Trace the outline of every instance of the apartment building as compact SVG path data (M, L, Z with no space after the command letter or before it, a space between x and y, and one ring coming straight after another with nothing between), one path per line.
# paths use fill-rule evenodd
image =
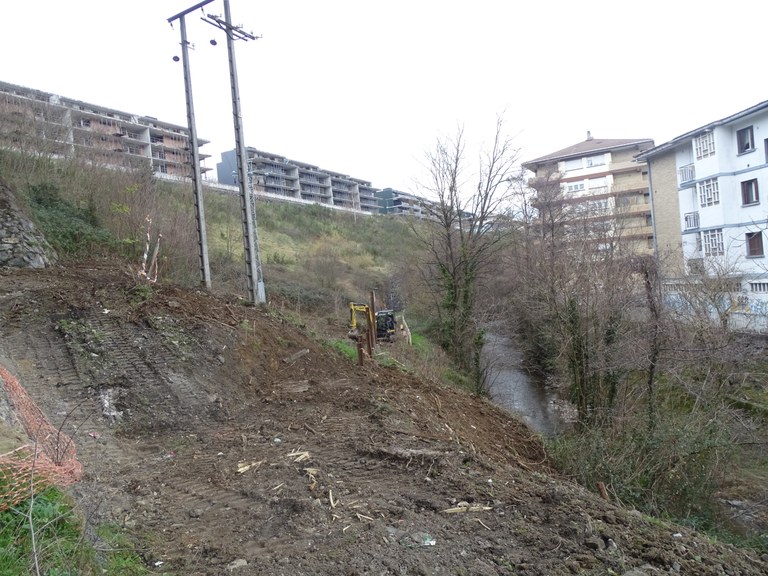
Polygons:
M387 214L413 216L420 218L432 217L433 212L430 208L434 203L418 196L389 188L385 188L376 192L379 204L379 214Z
M174 178L192 178L192 158L188 129L150 116L142 116L26 87L0 82L0 145L19 150L28 150L60 157L72 157L107 166L133 168L148 166L158 175ZM199 139L197 144L202 145L209 141ZM201 164L208 155L200 154ZM202 165L201 171L209 170Z
M379 205L376 195L377 189L372 186L370 182L303 162L292 160L282 156L253 148L247 146L246 151L248 176L251 180L255 191L277 200L284 200L315 203L372 214L378 213ZM221 154L221 162L217 163L217 175L219 183L233 185L237 184L237 162L236 149Z
M586 140L549 154L523 163L523 167L535 174L528 184L535 189L539 210L558 211L559 233L581 240L587 235L599 250L616 249L629 254L653 254L653 233L651 204L647 178L648 174L645 163L636 161L635 155L654 146L652 139L596 139L588 131Z
M768 267L765 256L765 234L768 227L768 213L760 196L760 189L768 190L768 100L740 112L693 130L641 153L637 160L647 163L654 215L657 251L668 286L674 284L674 278L695 278L702 275L730 278L731 294L735 314L740 315L740 321L760 330L768 330Z

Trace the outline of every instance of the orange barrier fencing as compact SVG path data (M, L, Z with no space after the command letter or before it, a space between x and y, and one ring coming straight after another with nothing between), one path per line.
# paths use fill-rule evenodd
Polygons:
M4 454L0 454L0 512L27 499L33 494L53 485L66 486L75 483L82 477L83 471L81 463L77 460L75 446L72 438L51 425L40 408L34 402L20 383L4 366L0 365L0 378L14 412L31 442Z

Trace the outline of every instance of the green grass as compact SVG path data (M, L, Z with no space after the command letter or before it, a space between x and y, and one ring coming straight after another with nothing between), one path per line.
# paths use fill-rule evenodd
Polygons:
M40 574L44 576L88 576L102 574L129 576L140 576L152 573L146 566L125 533L113 526L98 527L96 531L100 539L98 550L84 536L84 523L68 496L56 488L49 488L30 499L0 513L0 575ZM32 511L30 520L30 506Z
M358 362L358 354L356 346L351 340L338 338L340 339L334 339L329 341L331 347L353 362Z
M98 252L115 245L115 241L109 232L100 226L93 206L78 206L62 198L59 188L50 184L30 185L28 201L36 220L49 243L60 253L72 256L81 256Z
M61 492L55 489L48 489L35 497L34 502L28 500L13 508L0 513L0 574L6 575L34 573L33 559L36 558L41 575L56 576L93 574L94 552L90 546L85 545L82 539L82 522L74 512L69 499ZM35 543L33 552L33 542L29 514L32 505L31 525L34 530Z
M154 573L145 566L141 558L137 553L134 545L128 537L117 526L111 525L103 525L98 528L97 533L103 544L100 548L101 561L106 574L113 574L123 576L141 576Z

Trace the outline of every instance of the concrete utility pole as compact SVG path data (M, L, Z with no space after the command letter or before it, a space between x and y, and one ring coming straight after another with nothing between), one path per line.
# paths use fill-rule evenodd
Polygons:
M258 38L231 24L229 0L224 0L224 19L209 14L203 20L225 31L227 38L232 98L232 108L236 140L236 152L244 237L244 246L249 297L252 304L262 304L266 302L265 289L259 253L255 211L255 194L252 181L249 176L247 154L245 146L234 47L234 39L253 40Z
M208 254L208 250L201 177L199 151L194 112L188 50L189 44L187 39L185 18L186 14L198 9L214 0L205 0L167 20L171 25L177 18L180 22L182 55L186 100L188 127L190 135L190 142L192 157L193 179L196 218L198 231L199 257L202 283L207 289L211 289L211 278Z

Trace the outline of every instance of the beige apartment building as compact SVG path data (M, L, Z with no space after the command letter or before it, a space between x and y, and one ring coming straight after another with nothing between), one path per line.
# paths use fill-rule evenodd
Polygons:
M535 174L528 184L536 190L536 200L540 213L544 210L557 210L560 233L572 236L574 240L587 236L595 243L598 250L617 249L624 253L647 255L653 254L654 245L652 208L648 186L648 173L646 164L635 159L636 155L653 146L653 139L595 139L588 131L586 140L549 154L523 163L523 167Z
M171 178L192 178L192 158L188 129L150 116L142 116L89 103L30 88L0 82L0 146L60 157L72 157L107 166L131 168L150 166L155 174ZM208 155L200 154L201 164ZM209 141L198 139L199 146ZM201 166L202 171L209 170Z

